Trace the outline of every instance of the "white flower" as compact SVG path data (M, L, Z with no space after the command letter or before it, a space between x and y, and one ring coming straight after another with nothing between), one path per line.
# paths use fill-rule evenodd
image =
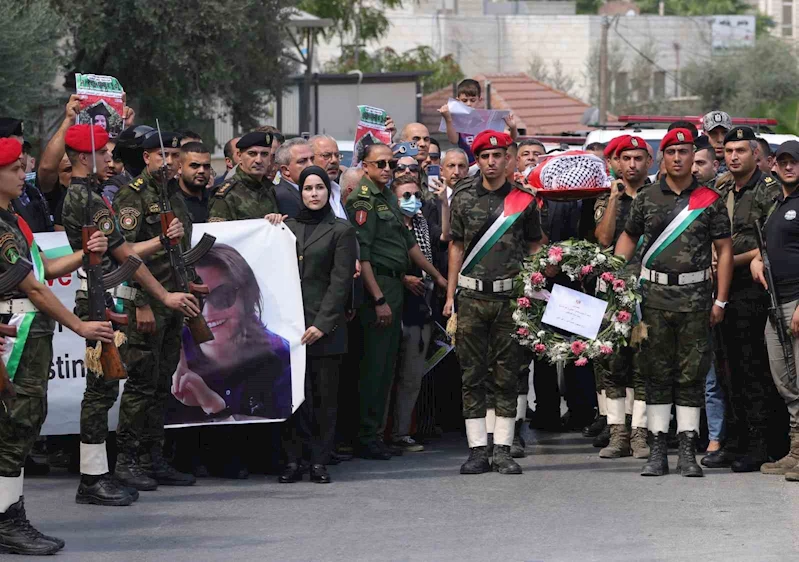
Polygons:
M606 262L607 261L607 257L602 253L598 253L595 259L597 263L601 264ZM598 248L596 252L599 252Z
M545 331L541 330L537 333L537 335L539 338L543 338L545 335Z

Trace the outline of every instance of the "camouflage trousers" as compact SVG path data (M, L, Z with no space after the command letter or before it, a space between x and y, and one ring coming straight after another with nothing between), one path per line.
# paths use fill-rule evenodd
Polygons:
M53 355L52 335L41 337L29 338L23 350L13 382L18 396L8 406L8 410L0 409L0 477L14 477L19 476L34 443L38 437L47 413L47 389Z
M458 321L456 337L456 353L463 371L462 381L463 414L466 419L486 417L486 383L490 380L493 387L496 416L515 418L518 392L521 358L521 348L510 335L515 329L510 300L491 301L458 296Z
M126 301L125 307L129 320L128 340L122 351L128 374L121 401L117 438L119 450L132 451L139 449L146 450L157 445L163 446L166 405L169 398L172 379L180 359L181 337L184 323L182 314L167 309L160 304L152 305L157 328L153 334L143 334L136 330L135 307ZM106 394L106 401L110 394Z
M520 345L514 339L514 343L520 348L520 361L518 375L517 395L522 395L527 396L529 392L529 384L530 364L534 358L534 352L528 348ZM493 374L493 369L489 369L489 375L486 380L486 407L490 409L495 408L495 386Z
M646 392L646 400L648 404L674 404L690 407L702 407L704 403L704 384L712 359L710 339L709 311L675 312L651 308L643 306L643 320L648 326L648 337L642 344L639 354L639 366L645 382Z
M618 350L606 360L595 360L594 365L595 370L598 363L603 363L603 379L601 388L605 389L607 397L613 399L626 398L626 388L633 388L635 400L646 401L646 386L638 364L638 351L631 347L625 347Z

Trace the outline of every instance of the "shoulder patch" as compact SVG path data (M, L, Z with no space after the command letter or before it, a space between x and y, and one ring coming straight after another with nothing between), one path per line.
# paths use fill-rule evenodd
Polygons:
M108 235L114 231L114 222L107 209L101 209L92 217L92 221L104 235Z
M366 222L368 217L368 212L364 210L357 210L354 216L355 221L359 226L363 226Z
M388 211L389 209L388 205L384 204L378 204L376 209L379 213L380 212Z
M352 206L353 208L358 209L363 209L368 211L373 209L373 207L371 203L367 201L363 200L357 200Z
M134 230L137 226L141 212L137 209L131 207L121 208L119 215L120 217L120 225L123 230Z
M601 205L597 205L595 209L594 218L595 222L597 222L597 223L602 219L604 215L606 210L606 206L603 204Z
M234 183L230 181L226 181L217 189L214 195L216 197L221 198L225 197L232 187Z
M0 254L4 260L10 264L14 264L19 259L20 255L20 251L15 241L13 240L9 240L3 244L0 248Z

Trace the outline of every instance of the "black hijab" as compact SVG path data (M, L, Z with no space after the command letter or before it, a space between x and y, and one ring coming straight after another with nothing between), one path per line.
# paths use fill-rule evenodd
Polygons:
M327 217L332 212L332 208L330 204L331 190L330 180L325 170L317 166L309 166L300 174L298 185L302 197L303 186L307 178L313 174L321 178L325 185L327 190L327 200L324 206L318 210L312 210L306 207L303 200L301 208L296 218L297 221L306 225L317 225Z

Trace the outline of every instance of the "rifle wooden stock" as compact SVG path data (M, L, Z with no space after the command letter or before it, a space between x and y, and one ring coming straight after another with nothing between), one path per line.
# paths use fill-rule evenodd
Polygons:
M186 322L195 343L200 344L214 339L213 334L208 326L204 317L201 314L192 318L186 318Z
M163 210L160 216L162 232L162 234L168 241L171 246L176 246L180 244L180 239L171 239L167 238L167 231L171 223L176 217L175 213L171 210Z
M92 235L99 230L96 225L92 224L90 225L84 225L82 228L82 248L84 253L87 257L89 266L101 265L103 256L95 252L90 252L88 249L88 242Z
M210 293L208 286L204 284L198 284L191 282L189 284L189 292L196 295L206 295Z
M114 342L108 343L103 342L101 345L101 351L100 360L103 372L103 378L106 380L121 380L126 378L127 374L118 349Z
M128 325L128 318L126 314L114 312L106 308L106 320L112 322L116 324L125 326Z

